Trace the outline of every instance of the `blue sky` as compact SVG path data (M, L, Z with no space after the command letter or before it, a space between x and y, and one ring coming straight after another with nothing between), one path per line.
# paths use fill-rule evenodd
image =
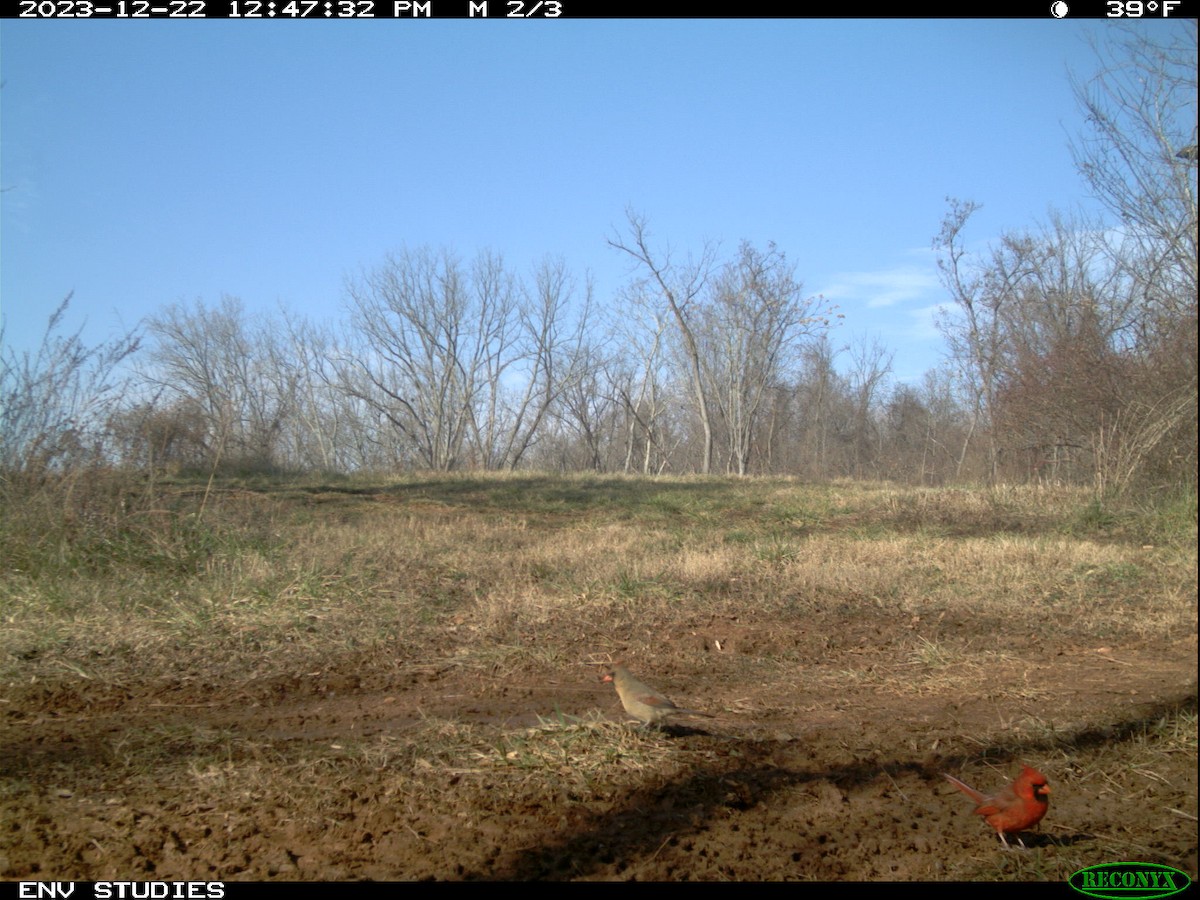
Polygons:
M490 247L523 272L548 253L562 256L577 275L592 271L598 301L608 303L628 276L627 260L605 244L631 206L648 217L654 237L682 252L716 239L730 255L743 238L763 247L772 239L794 263L807 291L837 303L846 319L833 338L875 337L895 353L895 376L916 381L943 353L930 311L945 300L930 248L950 195L983 203L969 236L983 242L1007 229L1036 225L1052 207L1094 209L1066 146L1082 125L1067 73L1091 74L1098 65L1086 39L1109 22L1046 20L934 20L184 21L2 21L0 33L0 310L13 348L36 345L49 313L73 290L68 327L86 323L85 339L95 343L124 332L172 302L240 297L250 312L287 308L317 320L342 318L344 282L403 246L450 246L466 257Z

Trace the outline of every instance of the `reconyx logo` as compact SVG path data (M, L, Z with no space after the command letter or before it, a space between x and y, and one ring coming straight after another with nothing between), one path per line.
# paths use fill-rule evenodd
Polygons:
M1171 896L1187 888L1191 882L1186 874L1178 870L1164 865L1134 862L1120 862L1092 866L1074 872L1067 881L1074 889L1090 897L1108 900L1149 900Z

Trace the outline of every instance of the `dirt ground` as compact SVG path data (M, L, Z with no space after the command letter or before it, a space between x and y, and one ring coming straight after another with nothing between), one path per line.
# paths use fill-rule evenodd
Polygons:
M358 656L286 680L213 670L188 679L138 678L136 658L119 684L41 672L32 658L29 682L7 685L0 709L0 873L5 879L140 880L1062 880L1081 866L1127 860L1163 863L1197 876L1196 637L1132 646L1075 646L1056 640L1053 628L1014 626L990 664L946 675L914 663L916 622L860 619L833 608L803 624L729 619L689 622L673 634L626 634L618 648L632 670L681 703L713 712L713 719L681 719L662 732L627 725L616 695L593 668L507 670L481 662L452 627L393 657ZM1052 786L1050 812L1021 849L1006 851L964 798L940 777L946 770L986 790L1014 775L1023 761L1044 770ZM940 622L940 632L967 646L991 645L996 623ZM569 636L587 662L586 635Z

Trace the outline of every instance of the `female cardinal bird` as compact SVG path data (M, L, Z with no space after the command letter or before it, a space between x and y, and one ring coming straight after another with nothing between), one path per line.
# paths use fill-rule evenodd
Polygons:
M625 711L645 725L655 724L673 715L688 715L712 717L706 713L677 707L670 699L638 680L622 665L618 663L606 669L602 677L601 682L613 682Z
M1012 783L993 796L988 797L951 775L943 774L947 780L977 803L974 813L983 816L986 822L996 829L1003 844L1008 849L1006 834L1018 834L1018 843L1024 848L1018 833L1037 824L1047 812L1050 789L1045 775L1025 764L1021 772Z

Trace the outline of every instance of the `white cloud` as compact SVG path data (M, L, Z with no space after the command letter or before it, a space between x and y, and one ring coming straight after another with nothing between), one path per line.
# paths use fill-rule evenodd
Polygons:
M939 340L943 337L936 325L938 314L953 309L954 305L948 302L934 304L907 311L912 324L906 333L907 337L918 340Z
M833 277L832 283L820 292L826 299L841 301L862 301L869 308L887 307L922 297L928 292L940 287L936 271L929 268L909 265L873 272L841 273Z

